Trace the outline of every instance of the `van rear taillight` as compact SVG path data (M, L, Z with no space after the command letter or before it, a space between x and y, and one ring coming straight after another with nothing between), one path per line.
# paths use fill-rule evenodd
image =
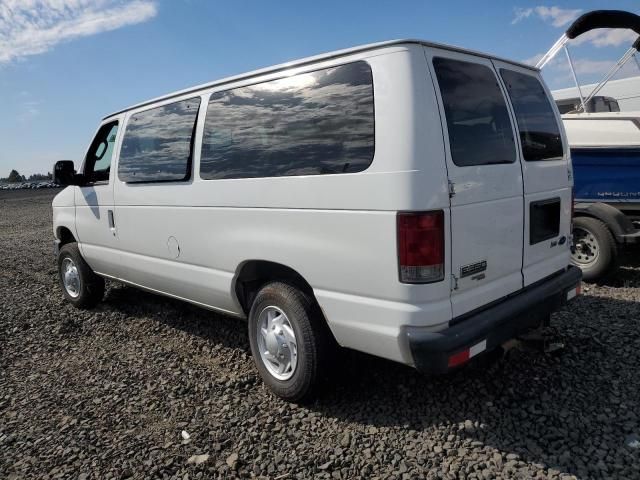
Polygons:
M399 212L397 216L398 256L400 281L404 283L428 283L444 280L444 212L440 210L429 212Z

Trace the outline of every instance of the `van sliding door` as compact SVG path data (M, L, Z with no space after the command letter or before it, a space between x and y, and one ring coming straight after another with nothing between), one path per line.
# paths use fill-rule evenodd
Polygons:
M523 214L523 183L521 167L516 146L516 133L511 121L504 92L490 60L462 53L435 49L425 49L439 103L446 148L446 163L450 185L451 207L451 274L453 279L451 299L454 318L499 299L522 288Z

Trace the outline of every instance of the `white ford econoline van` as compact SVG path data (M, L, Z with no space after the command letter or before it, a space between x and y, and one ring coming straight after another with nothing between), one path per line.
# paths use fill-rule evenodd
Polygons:
M569 265L571 236L572 172L566 141L557 109L537 69L458 48L405 39L354 48L269 68L170 94L109 115L101 122L78 174L69 160L55 165L56 182L70 185L53 200L53 227L57 244L60 280L66 299L81 308L95 305L103 296L106 277L248 320L251 347L260 376L277 395L289 400L309 399L332 358L335 344L407 364L427 373L442 373L548 320L550 313L579 293L580 271Z

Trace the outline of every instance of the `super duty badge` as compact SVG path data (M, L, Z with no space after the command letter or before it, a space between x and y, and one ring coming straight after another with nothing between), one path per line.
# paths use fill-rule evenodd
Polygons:
M484 261L477 262L460 267L460 278L462 278L482 272L486 271L487 267L487 260L482 260Z

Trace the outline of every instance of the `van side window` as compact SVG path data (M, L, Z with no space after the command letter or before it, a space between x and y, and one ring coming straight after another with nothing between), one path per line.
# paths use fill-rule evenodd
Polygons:
M555 159L562 157L563 149L559 127L554 114L551 103L541 83L534 76L520 73L506 69L501 69L500 73L506 86L514 109L523 151L524 159L528 161Z
M154 108L134 114L130 117L125 130L119 161L118 175L121 180L128 183L179 181L189 180L191 173L193 139L200 99L194 98Z
M505 99L501 91L496 77L492 69L480 64L444 58L434 58L433 62L444 106L452 159L457 166L467 166L509 163L515 162L516 154L514 138Z
M85 160L84 174L89 183L102 182L109 182L110 168L113 155L118 127L118 122L113 122L104 125L100 128L90 147Z
M372 73L367 62L358 62L296 75L254 85L213 93L209 102L205 124L199 176L204 179L245 178L350 173L363 171L372 163L374 152L374 107Z

